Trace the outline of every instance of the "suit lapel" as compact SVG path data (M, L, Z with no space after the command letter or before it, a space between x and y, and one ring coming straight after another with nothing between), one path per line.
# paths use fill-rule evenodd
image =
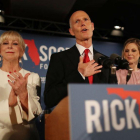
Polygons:
M67 54L67 56L70 60L76 69L77 67L78 69L78 66L80 54L76 46L73 46L73 47L69 49L69 52L68 50L66 56ZM87 76L85 79L85 83L89 83L88 80Z
M67 51L67 55L66 53L67 56L75 67L77 67L78 66L80 54L76 46L73 46L73 47L68 50L70 51Z
M93 50L93 54L94 52L93 59L94 59L95 54L100 52L97 52L94 48Z
M99 83L99 81L100 73L93 75L93 83ZM95 55L97 53L99 53L94 49L93 49L94 55L93 56L93 60Z

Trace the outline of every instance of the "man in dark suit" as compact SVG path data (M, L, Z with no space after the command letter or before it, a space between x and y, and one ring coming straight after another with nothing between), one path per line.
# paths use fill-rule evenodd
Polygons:
M108 80L109 70L102 67L101 65L99 66L97 62L93 59L95 54L99 52L93 49L92 40L94 25L91 21L90 18L86 12L82 11L75 11L70 18L69 23L70 21L70 27L69 31L71 35L75 36L76 40L76 45L75 45L71 48L65 51L53 54L52 54L48 70L46 77L46 82L44 94L44 99L46 106L50 108L58 104L63 98L67 96L67 87L68 83L89 83L90 81L90 84L95 83L108 83ZM85 49L89 49L87 53L89 61L90 62L86 62L85 59L86 54Z

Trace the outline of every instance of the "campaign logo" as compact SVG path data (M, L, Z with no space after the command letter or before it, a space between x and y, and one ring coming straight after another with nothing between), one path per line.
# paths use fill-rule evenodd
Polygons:
M123 100L129 97L132 97L130 98L135 99L137 104L138 104L139 108L139 115L140 113L140 91L131 91L125 90L122 88L107 88L108 94L116 94L122 98Z
M36 46L35 42L32 38L32 40L24 39L24 41L26 45L26 46L28 49L28 51L24 53L23 58L26 61L28 61L28 55L35 66L39 66L39 69L42 69L47 70L48 69L48 65L50 60L51 55L54 53L62 51L69 49L69 48L60 47L50 46L48 47L45 45ZM30 64L32 65L31 62Z
M29 57L30 57L32 61L33 61L35 65L39 65L40 62L39 55L37 48L35 44L34 40L28 40L24 39L25 44L27 44Z

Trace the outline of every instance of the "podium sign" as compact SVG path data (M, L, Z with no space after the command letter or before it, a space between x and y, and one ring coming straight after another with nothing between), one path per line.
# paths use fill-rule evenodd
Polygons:
M134 140L140 140L140 86L138 85L115 85L95 84L91 85L87 84L71 84L68 86L69 96L70 121L70 134L71 140Z

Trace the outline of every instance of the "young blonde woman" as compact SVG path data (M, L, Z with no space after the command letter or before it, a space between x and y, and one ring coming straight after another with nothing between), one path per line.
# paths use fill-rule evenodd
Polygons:
M124 70L120 69L117 71L116 72L116 73L118 84L131 84L136 85L140 84L140 68L139 70L138 65L140 54L140 40L136 38L131 38L129 39L124 43L124 47L122 51L122 57L126 59L129 63L129 68L133 69L132 70L132 73L129 80L127 82L127 78L128 70L122 69Z

